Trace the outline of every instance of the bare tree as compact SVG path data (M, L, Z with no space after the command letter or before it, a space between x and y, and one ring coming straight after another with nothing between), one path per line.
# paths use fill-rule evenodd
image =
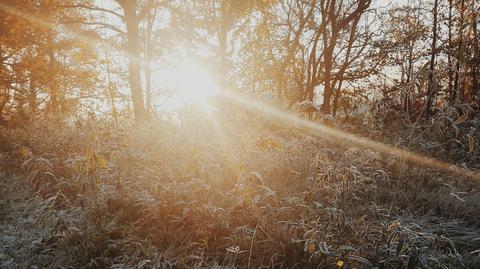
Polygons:
M437 37L438 15L438 0L435 0L433 10L433 30L432 28L433 33L431 50L431 54L429 74L429 78L427 96L426 105L425 109L427 117L431 116L432 111L431 110L432 102L434 98L436 87L434 84L434 74L435 62L437 50Z
M124 13L124 19L127 30L127 54L129 61L128 71L129 73L129 81L133 104L133 108L135 119L137 123L142 120L145 120L147 116L147 112L145 108L143 96L143 91L141 81L141 53L139 29L140 18L144 16L137 13L139 2L136 0L116 0L122 8ZM148 4L144 11L145 13L148 9Z
M363 15L367 10L371 4L371 0L350 1L346 0L339 1L333 0L327 1L320 1L316 7L317 13L313 17L321 18L317 21L313 21L314 30L310 44L310 51L308 56L306 86L303 95L304 99L313 99L315 87L322 84L324 88L323 95L323 103L321 107L322 112L326 114L331 114L332 98L336 90L340 91L342 82L345 78L345 74L352 64L362 56L368 43L357 44L359 40L358 25ZM311 3L316 4L316 0Z

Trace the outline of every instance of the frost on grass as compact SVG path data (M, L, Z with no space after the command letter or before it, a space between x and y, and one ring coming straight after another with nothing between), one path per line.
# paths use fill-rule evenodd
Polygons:
M159 124L145 127L135 132L128 128L113 128L100 122L90 122L81 128L56 128L47 123L23 129L0 131L10 147L2 154L3 166L11 171L2 175L1 231L1 267L36 267L127 268L189 267L204 268L310 267L343 268L474 268L479 266L480 233L478 228L480 216L478 183L468 178L418 166L396 157L336 141L330 141L289 128L246 125L242 127L223 124L220 129L199 116L178 125ZM425 144L447 143L444 135L435 136L435 130L448 131L468 144L468 133L458 120L449 121L452 129L436 128L447 123L439 119L422 128L430 132L409 129L404 132L414 136L409 145L421 152ZM469 154L452 158L475 158ZM432 154L442 154L442 150L437 148ZM403 136L399 136L396 143L402 143Z

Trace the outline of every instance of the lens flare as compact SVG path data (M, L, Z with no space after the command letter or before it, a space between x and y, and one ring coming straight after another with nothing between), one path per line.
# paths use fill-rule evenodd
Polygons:
M166 70L162 77L167 81L162 81L175 92L169 105L172 107L177 107L186 104L194 104L204 109L208 109L209 105L209 99L218 93L219 89L217 84L206 68L196 63L187 61L184 61L174 67Z
M248 109L261 113L270 119L276 121L298 128L317 136L321 136L324 139L328 138L341 143L345 143L371 149L375 151L398 157L419 166L438 169L448 173L453 173L473 179L479 179L479 175L475 172L445 161L439 160L403 149L391 146L359 136L309 120L300 117L292 113L283 111L265 103L233 93L230 91L222 91L218 94L226 99L239 104Z

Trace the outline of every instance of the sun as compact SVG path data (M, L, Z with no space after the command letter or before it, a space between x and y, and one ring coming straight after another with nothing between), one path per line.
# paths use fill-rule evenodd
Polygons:
M178 107L187 104L194 104L200 107L208 107L210 99L219 92L219 88L215 80L206 68L194 62L184 61L167 71L165 78L169 88L173 90L173 95L170 103L175 107Z

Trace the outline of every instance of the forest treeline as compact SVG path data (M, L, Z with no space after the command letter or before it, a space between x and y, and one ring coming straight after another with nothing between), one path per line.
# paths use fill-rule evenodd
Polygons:
M122 115L133 116L137 121L151 117L167 96L154 84L155 68L171 64L173 54L194 57L213 66L220 86L261 98L268 99L287 106L307 100L314 101L318 89L321 93L320 112L336 116L340 111L346 116L358 109L373 112L379 109L386 109L413 122L430 117L438 109L457 102L476 102L479 93L480 63L478 28L480 4L476 0L417 1L389 4L383 1L355 0L251 0L247 1L221 0L210 1L124 0L2 0L0 5L0 119L27 122L44 115L76 115L94 103L110 108L108 113L115 119Z

